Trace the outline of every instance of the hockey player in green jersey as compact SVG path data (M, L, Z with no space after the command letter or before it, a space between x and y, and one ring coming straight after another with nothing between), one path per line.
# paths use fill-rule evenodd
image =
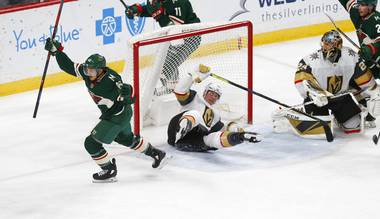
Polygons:
M145 5L136 3L128 7L125 12L128 18L132 20L135 16L146 17L153 17L158 22L161 27L165 27L171 25L176 25L198 23L201 21L194 12L191 4L189 0L148 0ZM163 87L155 90L155 94L159 95L172 92L176 83L177 83L179 74L178 67L199 47L201 40L201 36L193 36L184 39L184 43L177 45L170 45L167 51L160 51L167 54L162 54L165 59L161 73L161 80Z
M375 78L380 78L380 13L376 10L377 0L339 0L340 2L350 14L350 17L355 27L360 45L360 55L366 62L367 66L369 66Z
M152 166L154 168L162 167L166 162L167 158L166 153L154 147L140 136L136 136L132 133L130 122L132 114L132 110L131 105L135 102L135 98L133 94L133 89L131 85L123 83L121 77L114 71L106 66L106 61L104 57L98 54L93 54L82 64L74 63L63 51L63 47L58 41L48 38L45 45L45 49L49 51L55 57L60 68L64 71L69 74L83 79L90 95L101 111L100 121L86 138L84 144L85 148L92 158L100 167L103 171L93 174L93 182L112 182L116 181L117 168L116 167L115 158L111 159L102 144L109 144L114 141L151 157L154 159Z

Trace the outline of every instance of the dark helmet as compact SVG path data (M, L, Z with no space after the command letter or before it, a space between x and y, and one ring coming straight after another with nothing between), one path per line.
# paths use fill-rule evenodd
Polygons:
M321 41L321 48L323 55L323 57L328 59L329 61L333 62L337 61L338 54L340 53L342 47L343 41L338 31L334 30L332 30L327 32L322 36Z
M357 0L357 3L360 4L374 5L375 7L377 4L377 0Z
M86 60L84 64L86 68L98 69L102 69L106 67L106 60L104 56L98 54L94 54L90 56L89 56Z

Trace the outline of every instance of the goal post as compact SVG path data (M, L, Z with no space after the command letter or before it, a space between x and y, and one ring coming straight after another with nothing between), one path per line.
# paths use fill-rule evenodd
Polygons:
M210 65L211 71L217 74L221 74L232 81L235 77L238 83L242 83L252 90L253 72L253 24L249 21L218 24L201 24L179 25L166 27L154 32L146 34L142 34L134 37L128 42L130 50L127 57L126 64L123 77L126 82L133 84L136 101L133 107L133 129L135 134L139 134L146 118L149 111L159 111L154 113L161 117L171 109L177 107L173 104L179 105L175 100L174 96L171 92L175 86L175 82L184 74L194 70L198 64L203 64ZM246 123L252 123L253 115L253 98L251 93L238 91L233 92L227 88L222 97L230 98L226 103L221 104L221 108L230 114L234 113L230 105L238 105L234 107L242 112L244 119ZM154 101L162 106L162 111L158 110L157 104L150 110ZM165 88L161 94L159 88ZM242 96L247 96L243 99L238 99ZM167 118L168 123L171 118ZM224 88L229 85L223 85ZM175 103L169 102L173 100Z

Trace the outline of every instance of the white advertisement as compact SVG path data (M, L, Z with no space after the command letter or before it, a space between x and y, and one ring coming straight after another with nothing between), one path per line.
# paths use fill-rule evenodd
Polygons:
M235 21L250 20L254 23L255 33L260 33L283 29L327 22L329 21L323 12L330 14L334 19L341 20L350 19L347 13L341 5L338 0L246 0L214 1L193 0L193 5L199 12L201 19L207 21L230 20Z
M82 0L65 3L60 20L56 37L64 46L64 50L74 62L84 62L87 57L94 53L99 53L105 56L108 62L124 60L127 52L126 41L132 36L145 32L149 32L159 27L152 18L136 18L131 20L126 18L123 5L117 0L99 1ZM334 19L341 20L348 19L348 15L337 0L236 0L222 1L200 0L190 0L194 10L203 22L213 22L251 20L254 24L254 34L320 23L329 22L323 12L329 13ZM58 8L58 4L44 7L4 14L0 14L0 36L1 40L0 55L0 84L18 80L42 75L43 68L48 53L44 50L44 44L47 37L51 37ZM48 73L61 72L53 56L50 62ZM144 3L145 0L139 1L126 1L127 4Z

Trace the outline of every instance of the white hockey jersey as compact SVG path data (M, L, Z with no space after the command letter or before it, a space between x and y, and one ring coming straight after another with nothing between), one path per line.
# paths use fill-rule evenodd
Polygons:
M295 84L299 92L303 98L306 98L306 92L301 82L304 80L309 80L320 87L320 88L329 92L332 94L339 94L347 91L350 86L350 81L354 80L354 81L360 88L364 89L374 83L372 76L372 74L363 61L362 61L357 53L348 47L343 47L341 50L341 55L337 63L333 63L323 57L323 52L319 50L303 58L299 63L297 71L295 75Z
M221 121L221 117L217 110L216 110L205 101L204 98L195 91L190 89L193 83L193 79L191 75L186 74L185 76L181 78L176 86L174 92L178 100L182 107L181 112L187 111L194 110L198 112L201 118L198 119L199 124L202 125L209 130L215 125Z

